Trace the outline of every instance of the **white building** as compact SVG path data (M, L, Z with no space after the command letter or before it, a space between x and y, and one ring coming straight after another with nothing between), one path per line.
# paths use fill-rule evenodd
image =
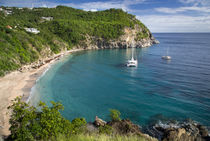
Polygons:
M53 17L40 17L44 20L49 21L53 20Z
M36 34L40 33L40 31L35 28L24 28L26 31L31 33Z
M1 9L0 7L0 11L3 11L2 7Z
M6 10L4 11L6 15L8 15L12 14L12 11Z

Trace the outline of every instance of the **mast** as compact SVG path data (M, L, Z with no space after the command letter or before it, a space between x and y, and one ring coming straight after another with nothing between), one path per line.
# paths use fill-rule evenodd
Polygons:
M167 54L166 54L168 57L169 48L168 46L167 50Z
M133 45L132 47L132 59L133 57Z
M132 41L132 58L134 61L134 43Z

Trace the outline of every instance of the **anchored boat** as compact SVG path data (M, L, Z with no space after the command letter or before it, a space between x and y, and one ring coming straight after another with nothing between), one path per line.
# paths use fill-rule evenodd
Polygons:
M167 52L166 56L162 56L161 58L165 60L171 60L171 56L168 55L168 52L169 48L167 48Z
M133 51L134 45L132 45L132 57L129 61L128 59L127 66L128 67L137 67L138 61L134 59L133 55L134 53L134 49Z

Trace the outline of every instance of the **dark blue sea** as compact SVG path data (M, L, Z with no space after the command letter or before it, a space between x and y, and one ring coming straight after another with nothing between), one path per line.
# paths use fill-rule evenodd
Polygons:
M39 100L49 103L52 101L58 101L62 103L65 108L61 115L71 120L77 117L85 117L87 121L94 121L96 115L105 120L109 120L109 109L118 109L121 113L121 118L129 118L134 122L141 125L147 125L155 117L161 117L178 120L182 120L190 118L210 127L210 34L205 34L201 33L197 34L186 34L182 33L176 34L169 34L164 33L160 34L153 34L161 43L147 48L135 49L135 56L138 60L138 68L129 68L125 66L126 62L131 56L131 49L117 49L95 50L78 52L65 57L50 67L50 69L38 80L36 85L32 88L31 102L36 105ZM172 57L171 61L162 60L161 56L166 55L168 49L168 54Z

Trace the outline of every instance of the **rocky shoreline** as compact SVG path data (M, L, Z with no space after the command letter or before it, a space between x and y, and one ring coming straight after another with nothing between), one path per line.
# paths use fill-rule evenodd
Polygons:
M95 121L93 122L88 123L87 127L90 132L98 132L99 127L103 127L107 125L111 126L114 130L114 134L127 135L137 135L142 136L147 139L150 140L154 141L158 140L163 141L210 141L210 134L207 128L204 126L192 120L178 121L169 121L162 123L164 122L159 121L149 126L145 129L142 129L142 127L138 125L134 124L128 119L126 119L118 121L111 121L107 122L101 119L96 116Z
M208 130L207 127L206 127L195 121L191 120L186 120L184 121L164 121L166 122L157 121L159 122L152 125L151 125L145 130L149 135L158 138L159 140L168 141L208 141L210 140L210 135Z

